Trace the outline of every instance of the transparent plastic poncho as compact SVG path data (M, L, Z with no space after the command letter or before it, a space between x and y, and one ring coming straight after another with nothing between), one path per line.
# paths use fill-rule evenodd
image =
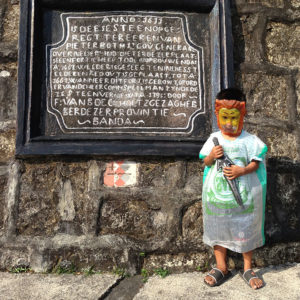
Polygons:
M204 172L202 197L203 211L204 234L203 237L204 243L210 246L220 245L233 251L241 253L247 252L263 245L265 241L264 234L264 224L266 189L266 179L265 156L267 151L267 147L259 138L244 131L233 141L225 139L220 131L212 134L206 142L200 152L199 156L202 160L209 154L214 146L213 137L217 137L224 151L235 164L243 167L248 165L252 160L259 161L259 167L257 171L240 177L236 179L238 187L245 208L238 205L230 188L223 174L222 170L217 170L216 163L209 167L205 168Z

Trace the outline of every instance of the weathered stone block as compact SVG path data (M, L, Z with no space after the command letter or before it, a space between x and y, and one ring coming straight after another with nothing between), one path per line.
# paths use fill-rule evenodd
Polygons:
M4 29L3 36L3 40L6 41L10 41L17 40L18 38L18 34L19 22L19 5L13 5L11 6L10 6L5 15L3 25L3 31Z
M74 218L71 222L74 224L77 234L91 234L95 235L97 231L97 224L99 215L99 211L102 199L102 193L99 191L103 183L101 174L104 173L105 167L105 163L93 161L91 162L84 162L65 165L63 169L66 177L64 178L70 180L69 191L65 194L73 200L75 213Z
M19 234L32 235L53 235L56 233L83 234L96 234L96 228L100 199L100 195L97 191L100 185L100 173L96 174L97 170L92 168L88 162L74 163L66 163L64 164L52 162L47 164L26 164L26 170L21 179L21 187L19 209L20 212L17 229ZM97 169L97 164L95 163Z
M0 163L7 163L8 161L13 159L15 152L15 140L16 130L14 129L7 129L1 130L1 127L0 129Z
M288 107L288 88L286 78L282 76L276 76L261 74L246 74L242 74L241 81L242 88L246 95L247 99L247 112L248 116L251 116L267 118L275 118L281 120L289 120Z
M203 227L202 207L202 203L200 202L196 202L196 203L187 208L185 212L184 213L182 220L182 235L183 239L188 240L192 245L202 243Z
M120 196L113 195L109 196L103 200L99 219L100 229L99 234L117 234L124 235L141 240L148 240L159 236L163 236L164 232L156 230L165 225L167 217L165 214L159 211L153 211L143 199L139 199L135 194Z
M7 192L8 174L8 167L4 165L5 166L0 166L0 237L4 232L3 233L4 226L4 219L6 208L6 196Z
M17 223L17 233L21 235L39 235L43 236L52 235L58 230L58 226L60 219L59 212L57 208L59 201L59 194L60 188L59 181L57 177L56 163L49 163L45 164L25 164L25 171L21 178L19 205L18 209L19 213Z
M296 78L296 85L297 101L297 112L298 120L300 120L300 74L299 72Z
M0 3L0 38L2 38L3 32L3 27L4 17L6 9L6 7L7 5L5 0L1 0Z
M259 267L274 265L284 264L288 262L292 263L300 261L300 243L284 243L286 244L280 243L282 244L278 244L270 246L266 246L256 250L254 253L253 260L256 266Z
M299 261L300 257L299 243L277 243L279 244L267 245L260 248L254 250L253 255L252 261L254 266L259 268L266 267L272 265L278 265L282 264L293 263ZM228 254L229 260L228 260L230 268L237 269L243 269L243 262L241 254L229 251Z
M43 235L50 236L59 233L75 234L79 235L83 233L88 234L96 234L96 227L100 201L100 194L95 190L97 185L100 186L99 177L94 177L95 173L91 169L88 162L74 163L58 163L52 162L45 164L25 164L26 169L21 179L21 186L19 208L19 216L17 228L19 234L26 235Z
M261 3L263 5L268 7L283 8L284 6L284 0L262 0ZM259 3L261 1L253 0L257 2L255 3Z
M151 273L158 269L165 269L174 273L178 272L195 271L198 269L203 270L207 268L208 263L209 259L209 255L204 252L200 253L188 253L168 254L164 254L150 255L145 257L143 267L146 270Z
M87 193L88 185L88 165L86 161L81 163L71 163L59 165L58 169L61 175L59 182L60 187L58 209L60 217L60 225L59 232L74 234L82 234L83 226L86 225L87 220L88 216L85 209L87 204L90 200ZM93 214L89 217L92 219Z
M3 78L10 78L16 82L17 82L17 62L15 61L10 62L10 61L8 62L0 63L0 77Z
M0 248L0 270L5 271L11 270L14 267L18 266L20 263L20 261L27 262L31 261L30 260L30 254L27 247L23 245L18 245L14 246L10 244L10 245L4 244L6 245L1 245L1 243L0 242L1 247Z
M168 244L168 250L173 253L186 252L206 252L208 247L204 245L203 240L203 225L202 206L202 202L198 201L190 204L184 207L181 212L181 230L177 235L175 240Z
M137 273L141 265L141 257L138 251L126 246L123 240L119 246L120 239L109 236L102 238L88 238L84 236L74 238L69 235L56 235L53 239L43 238L19 237L13 240L0 239L0 269L3 270L22 265L26 265L36 272L53 272L57 271L58 267L63 267L67 268L70 265L74 266L76 270L81 271L93 267L94 270L107 271L112 271L116 269L133 275Z
M293 7L298 8L300 7L300 2L297 0L291 0L291 3Z
M203 174L204 166L203 162L200 160L196 160L198 161L191 161L187 162L186 175L186 180L184 188L185 192L192 193L200 197L201 197L202 191Z
M241 6L247 4L258 5L262 5L268 7L283 8L284 6L284 0L235 0L236 4Z
M102 186L102 180L101 173L102 171L101 166L98 165L97 161L93 160L88 163L88 184L87 186L88 192L98 191L100 186L101 184Z
M45 249L43 253L44 266L47 266L47 271L55 271L62 261L68 262L74 266L76 270L80 271L81 270L93 267L94 270L104 271L108 271L112 272L117 269L121 272L125 272L133 275L138 272L140 265L140 260L139 253L130 249L117 249L101 247L89 247L88 245L76 246L69 246L65 245L61 248Z
M16 61L17 59L18 54L17 43L15 40L14 42L4 43L0 43L0 59L2 63L13 61Z
M185 162L181 161L172 162L157 162L154 161L149 163L142 163L140 170L140 186L156 187L175 188L173 187L181 188L183 185L186 171L186 167Z
M300 58L299 54L300 48L299 38L300 32L300 26L299 22L288 24L277 22L270 22L267 27L266 43L267 51L267 57L270 62L279 65L289 67L300 67Z
M184 188L172 191L168 189L156 188L154 189L148 189L144 190L138 189L121 193L112 193L105 192L99 216L99 234L116 234L129 237L139 241L145 250L153 251L153 249L162 249L165 251L171 247L177 247L169 243L174 240L180 235L181 229L181 225L182 210L196 201L197 197L191 193L187 193Z
M267 144L268 150L267 157L288 158L294 160L298 160L299 158L298 148L297 137L295 132L290 132L286 130L276 128L267 126L262 127L258 125L257 126L245 124L245 129L249 132L258 136L263 142Z
M268 165L268 191L266 215L266 229L267 239L271 242L285 242L300 241L300 233L299 229L300 223L300 188L299 184L300 172L300 164L295 165L290 161L283 161L272 159L270 159Z
M17 85L15 80L9 77L0 77L0 121L6 120L9 119L16 119L16 107L17 89Z
M259 21L259 16L255 14L251 15L244 15L240 16L236 15L232 17L232 27L234 43L234 47L233 51L235 63L238 64L244 62L258 63L262 61L261 53L259 50L261 46L261 42L260 37L257 31L258 30L257 25Z

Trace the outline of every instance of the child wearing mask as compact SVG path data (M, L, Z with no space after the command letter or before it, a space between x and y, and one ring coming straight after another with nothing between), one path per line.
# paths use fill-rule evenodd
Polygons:
M257 137L243 130L243 122L246 111L246 98L241 90L234 88L230 88L218 92L215 103L215 111L220 131L211 134L200 151L199 157L204 160L205 166L202 197L203 209L204 234L203 239L205 244L213 247L217 266L206 275L204 282L211 287L220 285L232 276L231 272L227 269L226 257L228 249L242 254L244 262L244 269L241 275L251 288L256 289L263 287L263 282L252 269L252 260L253 250L265 244L264 231L264 216L266 192L266 182L265 155L268 147ZM225 153L233 164L218 169L216 160L224 158ZM231 180L235 182L239 195L239 202L230 185Z

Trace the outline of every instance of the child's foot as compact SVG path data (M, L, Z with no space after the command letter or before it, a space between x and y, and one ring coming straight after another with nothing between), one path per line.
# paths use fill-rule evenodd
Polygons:
M263 282L252 269L249 269L243 272L245 273L241 275L246 282L251 288L256 290L257 289L261 288L263 286Z
M205 276L204 281L205 283L211 287L216 286L218 286L227 280L231 275L231 273L227 270L223 270L216 268L214 268Z

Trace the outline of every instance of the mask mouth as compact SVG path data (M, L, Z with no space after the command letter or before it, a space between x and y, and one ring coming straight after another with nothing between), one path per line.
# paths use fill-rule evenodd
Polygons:
M237 127L235 126L228 125L224 125L223 127L222 125L222 129L227 132L234 133L237 131Z

